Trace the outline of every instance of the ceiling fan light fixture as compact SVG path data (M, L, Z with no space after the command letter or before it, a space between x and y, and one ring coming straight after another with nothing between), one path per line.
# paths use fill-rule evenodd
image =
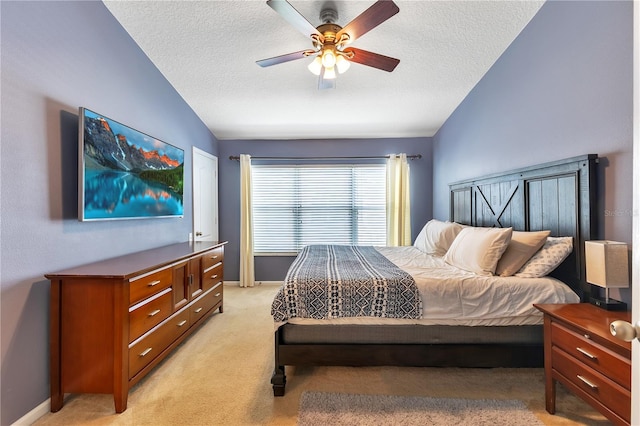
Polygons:
M348 70L350 66L350 62L342 55L338 55L336 59L336 66L338 73L342 74Z
M315 75L318 76L320 75L322 68L322 59L319 55L315 57L315 58L308 66L309 71Z
M308 70L319 77L318 89L335 88L336 73L342 74L348 70L352 61L370 67L389 72L393 71L400 61L394 58L360 49L346 46L398 13L399 9L393 0L378 0L367 9L353 19L344 27L337 24L338 16L335 2L328 0L324 2L320 15L322 24L315 27L286 0L268 0L266 4L304 35L310 37L314 49L307 49L257 61L258 66L266 67L314 55L313 61L308 64Z

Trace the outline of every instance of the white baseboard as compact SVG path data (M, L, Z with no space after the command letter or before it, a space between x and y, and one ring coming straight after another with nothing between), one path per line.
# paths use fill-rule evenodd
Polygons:
M283 281L255 281L255 285L274 285L279 286L283 284ZM227 285L233 286L237 286L241 285L239 281L229 281L225 280L224 283L225 287Z
M50 410L50 399L47 399L22 417L12 424L12 426L26 426L31 425L37 421L41 417L48 413Z

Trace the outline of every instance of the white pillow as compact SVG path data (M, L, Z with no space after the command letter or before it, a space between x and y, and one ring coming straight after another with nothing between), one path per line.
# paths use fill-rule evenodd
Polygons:
M493 275L495 271L497 263L506 249L511 239L512 232L512 228L465 227L460 232L443 258L445 262L462 269L482 275Z
M495 274L501 276L511 276L519 270L544 244L551 231L535 231L531 232L517 231L513 231L510 243L497 264Z
M570 255L573 250L573 237L548 237L542 248L513 275L526 278L533 278L544 277L554 270L558 266Z
M444 222L433 219L426 223L414 242L415 247L428 254L442 256L446 253L458 234L464 227L456 222Z

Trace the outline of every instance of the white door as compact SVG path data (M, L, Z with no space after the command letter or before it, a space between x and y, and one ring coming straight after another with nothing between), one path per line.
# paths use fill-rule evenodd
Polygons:
M193 235L195 241L218 241L218 181L217 177L218 163L218 158L210 154L193 146Z
M640 184L638 180L640 176L640 4L634 1L634 69L633 73L634 77L634 97L633 125L634 129L633 146L634 162L633 160L634 198L633 205L634 209L633 220L633 257L632 280L632 321L635 325L640 323L640 218L638 214L640 207ZM632 343L632 401L640 401L640 341L636 338ZM631 424L640 424L640 404L632 403L632 411Z

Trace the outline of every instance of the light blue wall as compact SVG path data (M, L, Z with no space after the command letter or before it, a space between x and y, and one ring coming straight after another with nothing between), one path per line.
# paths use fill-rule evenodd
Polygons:
M239 273L240 195L240 169L238 161L229 160L229 156L237 156L241 154L249 154L253 156L304 157L382 156L393 153L420 154L423 158L410 161L412 234L415 238L427 220L431 219L432 205L432 138L401 138L397 139L357 139L335 140L228 140L220 141L219 177L220 210L219 219L221 240L228 240L229 244L225 248L225 280L238 281ZM257 281L279 281L284 279L287 270L293 260L291 257L267 257L261 256L255 258L255 276Z
M49 398L49 349L48 344L49 284L43 274L80 264L185 240L191 230L191 173L185 175L185 219L161 219L79 223L77 219L77 168L78 106L85 106L146 133L185 149L185 170L190 170L192 144L217 155L217 140L132 40L101 2L88 1L50 2L23 2L1 1L0 5L1 21L1 203L1 264L1 413L0 424L9 425Z
M604 157L599 166L598 237L631 243L632 199L632 42L633 26L631 1L548 1L518 37L450 117L434 138L434 218L448 218L448 184L463 179L590 153ZM630 302L630 290L621 290L621 297Z

